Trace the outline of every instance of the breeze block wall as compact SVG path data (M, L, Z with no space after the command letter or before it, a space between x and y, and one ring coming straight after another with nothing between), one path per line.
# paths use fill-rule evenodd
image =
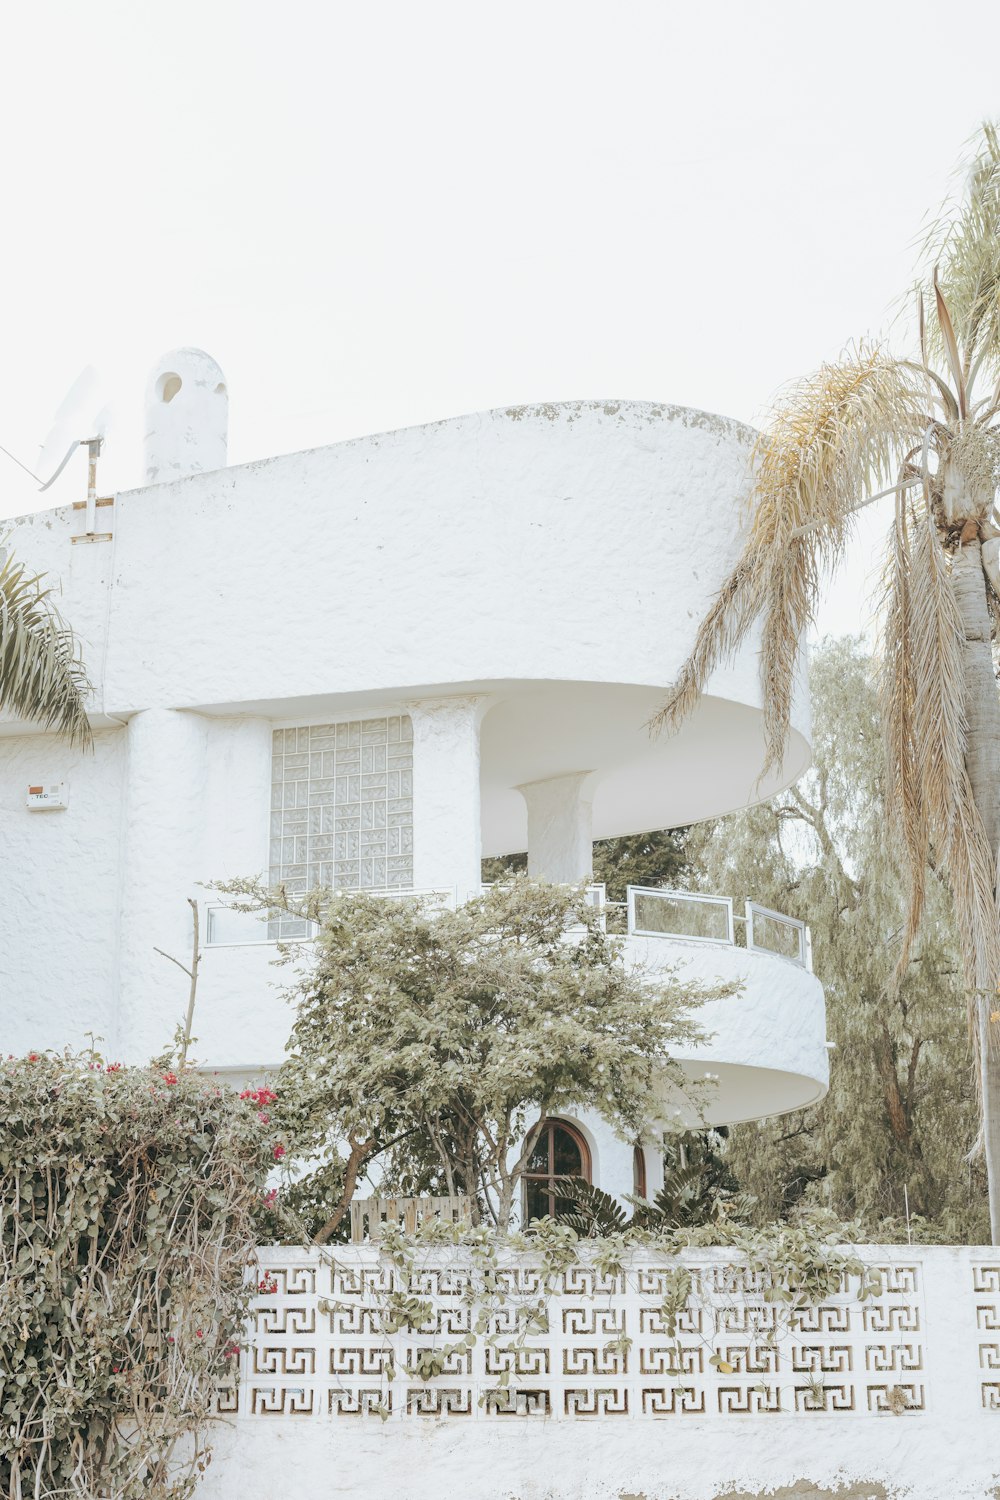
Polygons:
M455 1493L465 1500L883 1500L995 1500L1000 1482L1000 1259L990 1247L861 1246L856 1256L881 1276L881 1291L862 1303L848 1286L803 1310L798 1327L783 1327L753 1274L724 1249L689 1251L678 1257L633 1250L619 1272L601 1271L586 1251L546 1284L536 1259L508 1254L498 1266L504 1301L488 1313L490 1334L462 1342L477 1324L473 1262L462 1250L425 1249L407 1278L372 1246L350 1246L325 1256L314 1249L263 1248L254 1332L242 1358L242 1382L219 1399L232 1424L219 1432L213 1463L200 1492L205 1500L232 1500L249 1490L279 1494L293 1472L295 1493L306 1500L352 1491L417 1500ZM431 1310L421 1326L386 1337L377 1309L397 1289L427 1300ZM664 1292L679 1264L691 1271L692 1293L671 1331L663 1312ZM517 1309L541 1304L547 1315L520 1338ZM444 1353L439 1375L421 1374L421 1356L436 1348Z

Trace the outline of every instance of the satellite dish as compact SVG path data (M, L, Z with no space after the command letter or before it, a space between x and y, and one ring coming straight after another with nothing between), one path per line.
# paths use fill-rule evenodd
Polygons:
M81 371L57 409L52 426L40 450L35 475L42 491L47 490L60 476L78 447L82 445L91 447L91 463L95 462L110 423L110 407L99 403L100 389L98 377L93 367L88 365Z

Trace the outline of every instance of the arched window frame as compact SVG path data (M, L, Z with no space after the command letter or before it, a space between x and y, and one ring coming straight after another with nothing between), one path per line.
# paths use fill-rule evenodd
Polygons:
M522 1177L522 1215L525 1223L536 1215L528 1213L528 1194L531 1186L549 1183L549 1188L543 1189L548 1203L547 1212L554 1216L557 1195L551 1185L559 1175L581 1175L588 1183L593 1181L592 1157L589 1144L579 1127L561 1117L548 1117L541 1122L540 1139L548 1131L548 1171L532 1173L526 1170ZM555 1153L555 1142L554 1133L557 1129L565 1132L572 1140L580 1154L581 1170L579 1174L561 1174L554 1171Z
M647 1174L645 1150L641 1143L636 1142L633 1149L633 1194L643 1198L647 1198Z

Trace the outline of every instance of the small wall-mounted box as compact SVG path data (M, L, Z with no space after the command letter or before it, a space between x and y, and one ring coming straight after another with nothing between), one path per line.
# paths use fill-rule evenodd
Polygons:
M56 810L65 809L68 804L68 785L63 783L44 785L30 785L27 790L26 804L29 810Z

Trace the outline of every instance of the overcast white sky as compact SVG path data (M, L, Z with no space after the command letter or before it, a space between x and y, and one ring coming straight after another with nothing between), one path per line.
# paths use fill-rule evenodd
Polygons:
M983 116L1000 113L1000 8L989 0L968 0L950 11L926 0L681 4L668 0L507 0L501 4L270 0L51 0L4 10L0 56L0 172L4 210L0 441L31 465L61 397L83 364L95 363L116 409L101 488L139 483L142 386L160 352L183 343L204 346L225 368L231 397L232 462L496 405L571 397L652 397L760 421L776 388L867 330L878 330L911 276L921 218L946 192L963 144ZM82 458L46 497L0 454L0 516L83 497ZM873 536L866 532L820 623L829 630L856 628Z

